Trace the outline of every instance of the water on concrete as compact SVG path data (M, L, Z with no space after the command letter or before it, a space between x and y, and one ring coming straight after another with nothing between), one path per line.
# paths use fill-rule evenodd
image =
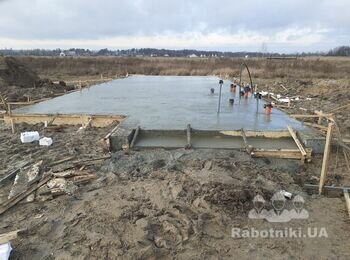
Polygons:
M257 105L256 99L251 96L239 100L238 89L236 93L230 93L230 82L225 80L222 90L221 114L217 114L219 86L217 77L185 76L132 76L125 79L120 79L94 86L84 90L59 97L38 104L14 110L19 113L49 114L53 113L76 114L105 114L124 115L129 117L122 123L133 128L138 124L144 129L184 129L189 122L192 128L207 130L236 130L240 129L260 131L268 131L287 130L287 124L298 130L304 129L301 123L275 108L269 116L265 115L262 101ZM234 98L234 105L229 104L229 98ZM210 93L211 88L215 88L215 94Z
M145 148L151 147L174 148L182 148L186 146L187 141L185 133L177 132L178 133L164 131L162 132L156 132L148 131L150 132L141 131L134 147ZM197 132L192 134L191 139L192 148L209 148L232 149L244 149L244 143L241 136L227 136L220 134L215 134L214 132L208 133L199 133ZM262 137L248 137L247 140L249 144L258 149L299 149L292 138L277 138L268 140Z

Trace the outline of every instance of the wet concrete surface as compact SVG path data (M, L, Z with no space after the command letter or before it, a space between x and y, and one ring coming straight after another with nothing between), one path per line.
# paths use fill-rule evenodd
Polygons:
M177 132L178 133L165 131L161 132L151 131L146 132L141 132L134 147L141 148L184 148L187 141L185 133ZM242 137L238 136L225 136L221 134L209 133L197 133L192 134L191 143L193 148L208 148L212 149L214 148L227 149L244 149L244 143ZM262 149L299 149L292 138L281 138L267 139L263 137L248 137L247 142L255 148Z
M217 114L219 86L219 78L215 77L185 76L132 76L125 79L120 79L94 86L84 90L59 97L37 104L15 110L16 113L51 114L61 113L66 114L111 114L129 116L122 124L133 129L138 125L143 129L184 129L189 122L194 129L211 130L236 130L240 129L260 131L271 131L286 130L288 124L298 131L307 129L298 121L289 117L281 111L274 108L269 116L265 115L262 100L258 104L251 94L248 98L239 99L238 88L236 93L230 93L230 81L225 81L222 90L221 114ZM229 104L229 98L234 98L234 105ZM210 93L211 88L215 88L215 94Z

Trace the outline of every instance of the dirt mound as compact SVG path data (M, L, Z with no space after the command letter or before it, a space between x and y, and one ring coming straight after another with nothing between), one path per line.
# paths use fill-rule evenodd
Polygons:
M10 86L14 85L15 86L23 87L24 88L33 87L38 80L39 80L39 76L34 72L20 62L16 59L12 57L0 57L0 87Z
M3 96L7 102L24 102L28 100L40 99L57 96L57 94L62 94L68 91L74 90L74 85L68 85L62 81L55 83L49 79L42 79L33 71L26 65L20 62L17 58L9 57L0 57L0 92Z

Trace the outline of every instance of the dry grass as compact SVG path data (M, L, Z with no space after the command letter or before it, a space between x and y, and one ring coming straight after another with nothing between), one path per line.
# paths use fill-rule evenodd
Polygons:
M75 77L94 77L102 75L111 77L128 73L133 74L158 75L220 75L232 77L239 75L239 70L241 62L246 62L250 69L252 74L255 79L283 79L287 78L312 79L349 79L350 63L350 58L313 57L311 58L300 58L296 60L269 60L261 58L242 59L236 58L161 58L116 57L20 57L19 59L37 72L42 77L48 77L52 79L65 79Z

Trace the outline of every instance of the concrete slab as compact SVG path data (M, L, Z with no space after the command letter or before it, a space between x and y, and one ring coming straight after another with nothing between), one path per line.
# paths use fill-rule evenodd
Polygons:
M150 130L141 130L135 146L137 148L184 148L186 144L186 135L185 131L172 131ZM245 148L243 140L241 136L229 136L216 131L202 131L194 130L191 135L191 140L192 148L208 148L213 149L217 148L224 149L233 149L242 150ZM249 144L258 149L298 149L292 138L288 137L275 138L255 137L254 136L246 138Z
M259 102L250 94L248 98L239 98L238 88L235 94L230 91L230 81L225 81L222 90L221 114L217 114L219 86L219 78L215 77L183 76L134 76L124 79L120 79L91 87L80 92L76 92L26 107L14 110L14 113L31 114L74 114L115 115L126 116L119 128L110 138L110 143L113 150L117 150L130 143L134 130L138 125L144 130L178 130L183 131L189 123L193 129L213 131L227 131L238 130L267 132L286 131L288 125L299 132L306 133L302 139L306 147L311 147L316 152L322 152L324 142L308 128L278 109L272 109L270 116L264 113L264 103L261 99ZM204 148L243 148L242 139L221 135L217 136L210 132L210 136L194 135L192 139L193 147ZM186 135L181 136L165 134L156 135L144 135L139 138L135 146L172 147L184 147L186 143ZM291 148L293 140L280 142L254 138L251 142L258 148L281 149ZM228 100L233 98L235 100L233 106ZM215 88L215 93L211 94L210 88Z
M230 93L229 86L231 82L225 81L222 90L222 97L221 114L217 114L219 86L217 77L181 76L132 76L125 79L120 79L91 87L80 92L76 92L37 104L15 110L14 113L53 114L108 114L129 116L123 124L131 129L139 125L144 129L184 129L189 122L193 128L207 130L237 130L242 128L246 130L269 131L286 130L287 125L291 125L295 130L307 130L302 124L279 110L273 109L271 115L267 116L264 113L263 103L261 100L258 106L256 101L251 95L246 99L239 99L238 93ZM234 105L229 104L230 97L235 99ZM211 88L215 88L215 94L210 93Z

